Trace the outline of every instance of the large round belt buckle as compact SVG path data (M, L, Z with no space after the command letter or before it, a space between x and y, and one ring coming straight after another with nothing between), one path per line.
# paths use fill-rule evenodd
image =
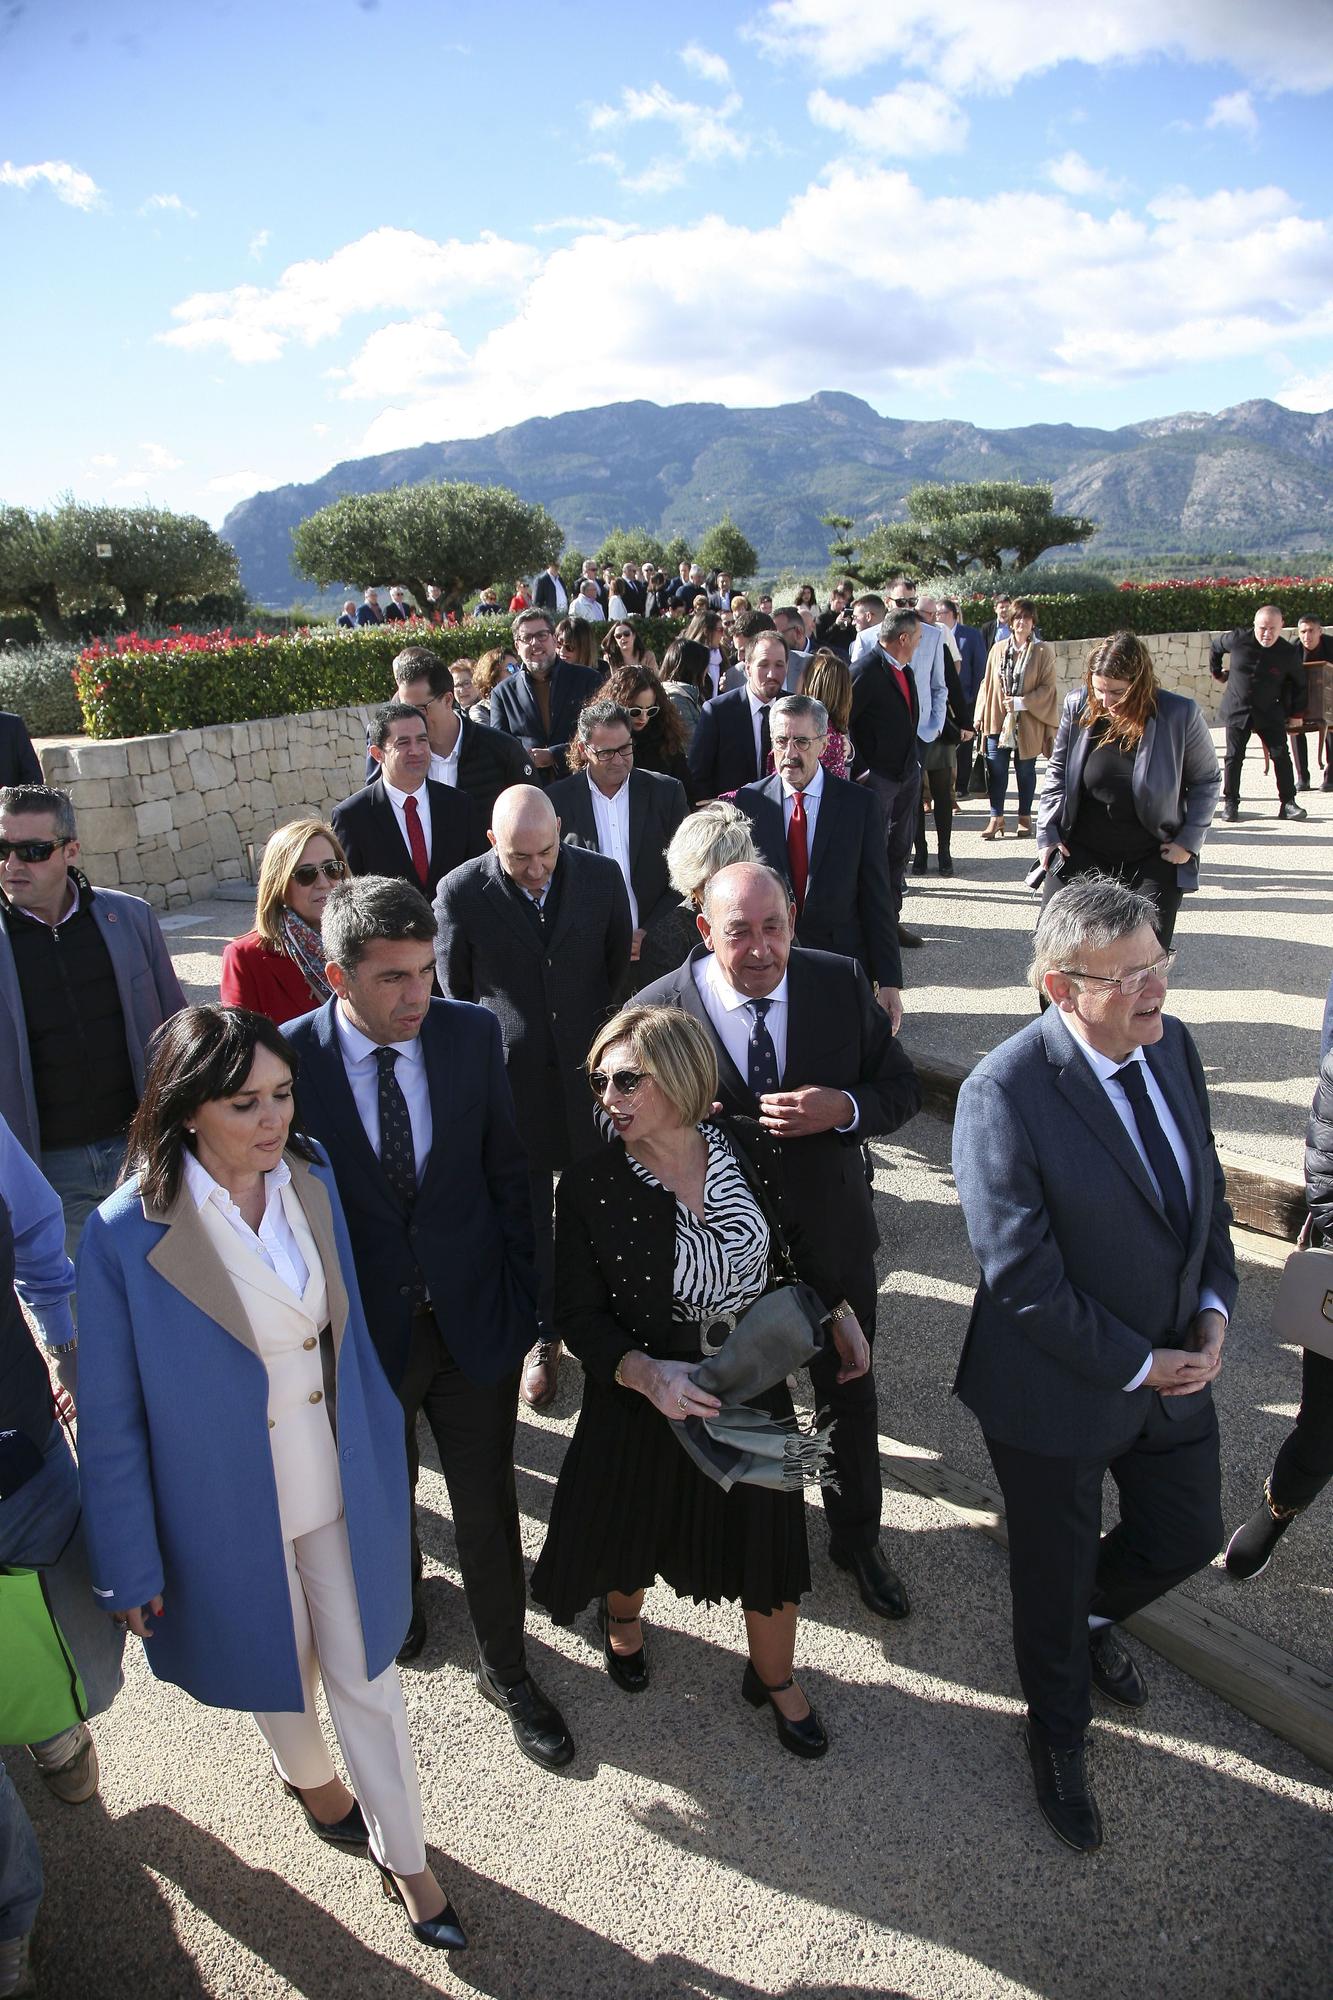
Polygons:
M704 1323L701 1328L701 1347L704 1355L715 1354L720 1350L736 1325L737 1315L733 1313L723 1313Z

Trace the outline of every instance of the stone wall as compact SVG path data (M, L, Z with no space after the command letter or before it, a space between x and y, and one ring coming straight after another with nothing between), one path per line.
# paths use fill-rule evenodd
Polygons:
M1209 649L1214 632L1144 635L1144 642L1152 655L1159 683L1166 689L1192 697L1199 704L1210 724L1214 724L1224 687L1212 679L1209 670ZM1084 639L1053 641L1062 688L1065 693L1083 682L1087 652L1094 641Z

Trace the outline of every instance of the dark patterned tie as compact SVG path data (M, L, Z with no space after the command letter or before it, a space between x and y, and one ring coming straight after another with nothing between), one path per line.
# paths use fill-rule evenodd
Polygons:
M767 1093L778 1092L780 1084L776 1050L765 1019L772 1004L770 997L747 1002L753 1016L748 1047L748 1082L751 1093L757 1098Z
M1184 1182L1178 1162L1147 1090L1143 1063L1129 1062L1113 1073L1128 1097L1135 1122L1150 1167L1160 1189L1167 1220L1183 1244L1189 1243L1190 1217Z
M376 1052L378 1072L378 1103L380 1127L380 1159L383 1170L396 1199L409 1212L414 1206L417 1190L414 1143L407 1103L395 1073L398 1051L390 1047L379 1047Z
M757 781L762 782L768 773L768 769L771 753L771 744L769 707L765 704L760 711L760 722Z

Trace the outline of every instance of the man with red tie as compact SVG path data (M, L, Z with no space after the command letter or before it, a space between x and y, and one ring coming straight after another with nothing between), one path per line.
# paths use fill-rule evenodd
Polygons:
M899 944L919 945L923 940L898 922L913 842L922 778L917 742L919 700L910 662L919 636L916 610L906 609L887 615L881 624L878 643L853 669L854 682L850 730L855 749L853 776L877 795L886 824L886 853Z
M778 770L764 781L740 788L735 803L752 820L755 840L766 862L788 881L796 911L796 943L857 959L897 1033L901 1020L901 968L882 810L873 792L827 773L820 760L827 743L828 715L822 702L793 694L774 701L769 712L772 749Z
M428 778L431 750L426 719L418 707L395 701L379 711L372 724L367 749L380 768L373 782L334 807L330 818L341 842L352 874L386 876L410 881L429 897L447 872L487 852L485 816L469 794Z

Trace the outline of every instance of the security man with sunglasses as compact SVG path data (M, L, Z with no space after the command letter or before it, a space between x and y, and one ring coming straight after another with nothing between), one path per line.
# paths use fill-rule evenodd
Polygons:
M155 1028L186 1005L160 929L148 902L120 891L92 887L77 866L79 851L75 814L67 793L39 785L0 787L0 1112L62 1200L68 1254L73 1258L87 1217L116 1186L124 1158L126 1133L143 1088L146 1045Z

